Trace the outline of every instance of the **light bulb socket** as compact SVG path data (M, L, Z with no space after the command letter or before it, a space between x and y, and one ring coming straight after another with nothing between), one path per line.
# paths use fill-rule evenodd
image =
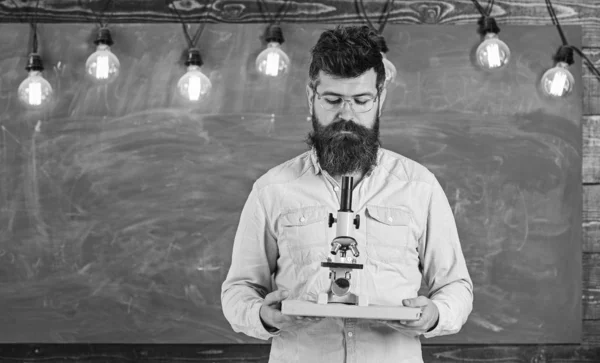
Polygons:
M267 27L265 34L265 39L267 43L276 42L280 44L281 44L285 41L284 39L282 30L280 26L273 24L272 24Z
M563 62L569 65L569 66L573 64L574 62L574 52L572 47L567 45L561 45L554 56L554 60L556 63Z
M483 16L479 19L478 23L479 27L478 32L483 36L489 33L493 33L496 34L500 32L500 29L496 22L496 20L492 17L487 16Z
M44 70L43 63L40 55L36 53L31 53L28 58L28 62L25 68L28 71L40 71L40 72Z
M187 66L198 66L198 67L202 66L203 62L201 57L200 52L197 48L190 48L188 51L188 57L184 64Z
M104 27L103 27L99 29L96 40L95 39L94 44L98 45L100 44L104 44L108 46L112 46L114 43L110 32L108 28Z
M381 53L386 53L390 50L389 49L386 42L384 37L380 34L375 38L375 42L379 48Z

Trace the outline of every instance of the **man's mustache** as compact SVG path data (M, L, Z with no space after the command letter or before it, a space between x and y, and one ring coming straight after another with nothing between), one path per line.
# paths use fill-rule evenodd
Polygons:
M332 123L326 127L324 131L327 132L335 133L343 131L347 131L362 134L368 134L368 130L367 128L352 121L341 120Z

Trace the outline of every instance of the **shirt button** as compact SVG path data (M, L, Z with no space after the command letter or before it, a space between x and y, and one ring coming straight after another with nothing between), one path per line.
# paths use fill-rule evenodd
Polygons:
M388 221L391 222L393 222L393 218L390 216L389 218L388 216Z
M348 332L347 336L348 335L350 337L354 336L353 335L353 332Z
M335 186L334 189L336 192L340 190L341 189L337 186Z
M306 219L304 218L306 217L301 217L300 220L301 223L304 223Z

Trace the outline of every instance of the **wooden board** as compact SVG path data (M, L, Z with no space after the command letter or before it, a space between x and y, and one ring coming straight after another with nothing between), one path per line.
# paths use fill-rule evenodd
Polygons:
M41 1L36 11L34 1L19 1L5 0L0 2L0 17L2 22L17 22L29 18L33 13L42 22L94 23L97 15L113 23L152 22L177 22L176 16L167 5L171 0L139 0L119 1L95 0L85 1L77 0ZM267 0L263 1L249 0L220 1L212 0L174 0L171 6L175 6L186 21L194 25L204 21L211 23L267 23L278 14L287 0ZM452 0L438 1L417 0L413 1L396 1L391 9L388 24L470 24L475 25L480 15L470 0ZM324 1L292 1L281 18L283 23L319 23L323 24L360 23L364 22L364 16L358 11L357 0L326 0ZM582 25L585 31L582 44L588 47L600 45L600 6L596 0L553 0L552 4L562 25ZM544 0L497 0L494 5L492 14L502 28L503 24L519 25L553 25ZM387 0L363 0L368 18L377 25L382 17ZM483 5L488 6L486 0Z
M330 317L387 320L418 320L421 316L421 309L399 306L395 307L391 306L376 306L372 305L366 306L349 305L336 303L324 304L318 304L314 302L295 300L284 300L282 303L282 311L283 315L299 316Z
M26 344L0 345L0 361L14 363L31 362L48 363L105 363L138 362L151 363L155 362L184 363L196 362L203 363L227 362L232 363L268 363L269 359L270 344L255 344L131 344L127 345L119 344L104 345L100 344ZM600 349L597 345L547 345L543 344L531 345L465 345L461 346L445 345L422 345L424 363L431 363L595 363L600 362Z
M582 151L583 155L582 170L582 181L586 184L598 184L600 181L600 116L584 116L582 124L582 134L583 146ZM600 100L600 94L596 97ZM597 208L597 206L590 206L593 208ZM599 214L594 217L600 217L600 214Z

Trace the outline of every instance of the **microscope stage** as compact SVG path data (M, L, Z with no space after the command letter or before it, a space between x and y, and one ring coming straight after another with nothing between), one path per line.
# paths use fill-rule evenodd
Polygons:
M363 269L363 264L350 263L332 262L321 262L321 266L323 267L334 268L357 269Z

